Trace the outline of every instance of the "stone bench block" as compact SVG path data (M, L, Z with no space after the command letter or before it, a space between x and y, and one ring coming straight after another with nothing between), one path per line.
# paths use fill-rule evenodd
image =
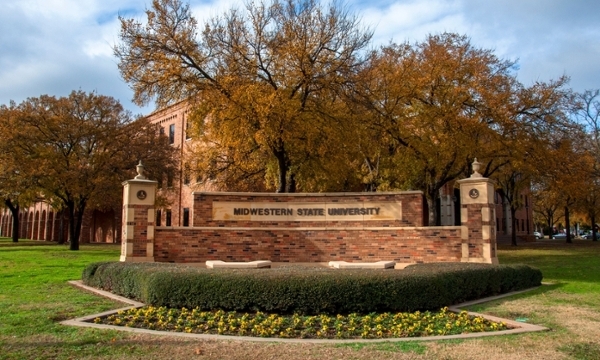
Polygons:
M338 269L383 269L394 268L396 263L393 261L364 262L357 262L335 261L330 261L328 266Z
M260 261L242 262L226 262L218 260L213 260L211 261L206 261L206 267L211 269L218 268L241 269L267 268L271 268L271 261L264 261L258 260Z

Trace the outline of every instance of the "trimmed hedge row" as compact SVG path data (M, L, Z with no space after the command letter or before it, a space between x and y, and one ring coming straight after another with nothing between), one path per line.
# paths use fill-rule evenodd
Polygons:
M270 269L243 270L198 268L175 264L106 262L90 264L83 272L83 282L87 285L103 289L156 306L198 308L205 310L222 309L228 311L315 314L324 313L337 314L383 312L407 312L433 310L462 302L533 287L541 284L542 276L541 271L525 265L500 265L453 263L420 264L412 265L403 270L337 270L325 268L290 266Z

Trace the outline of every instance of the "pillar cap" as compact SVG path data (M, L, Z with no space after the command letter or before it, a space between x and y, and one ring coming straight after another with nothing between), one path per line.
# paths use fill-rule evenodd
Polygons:
M474 158L474 162L472 164L473 173L471 174L470 178L483 178L482 174L479 173L479 171L481 167L481 163L477 161L477 158ZM140 163L141 165L141 162Z
M141 159L136 167L137 174L135 177L136 180L145 180L147 179L145 175L144 174L144 168Z
M137 174L134 179L127 180L121 183L124 186L128 184L157 184L158 182L153 180L149 180L144 174L144 168L141 159L136 167L136 170Z

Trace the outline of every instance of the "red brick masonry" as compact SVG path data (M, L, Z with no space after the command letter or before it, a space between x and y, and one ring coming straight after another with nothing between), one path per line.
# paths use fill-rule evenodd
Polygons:
M246 193L194 193L193 227L157 227L155 231L154 250L154 260L158 262L203 262L207 260L240 261L269 260L276 262L324 262L337 260L341 261L370 262L384 260L391 260L401 263L430 262L452 262L461 261L461 226L424 227L424 200L422 192L402 192L398 193L345 193L323 194L268 194ZM230 221L216 221L212 219L212 201L227 202L272 202L341 203L364 202L367 208L369 202L402 202L402 219L391 221Z

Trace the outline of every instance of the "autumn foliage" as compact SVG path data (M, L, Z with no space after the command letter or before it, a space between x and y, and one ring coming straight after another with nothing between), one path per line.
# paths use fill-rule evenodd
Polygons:
M42 96L0 108L1 128L0 152L2 156L2 173L0 177L5 203L27 205L34 200L43 199L57 209L64 209L68 212L70 249L78 250L82 218L86 209L119 209L123 181L133 177L136 163L140 160L145 162L153 176L174 171L175 163L175 149L169 146L165 138L158 135L155 127L143 119L134 120L114 98L76 90L66 97Z

